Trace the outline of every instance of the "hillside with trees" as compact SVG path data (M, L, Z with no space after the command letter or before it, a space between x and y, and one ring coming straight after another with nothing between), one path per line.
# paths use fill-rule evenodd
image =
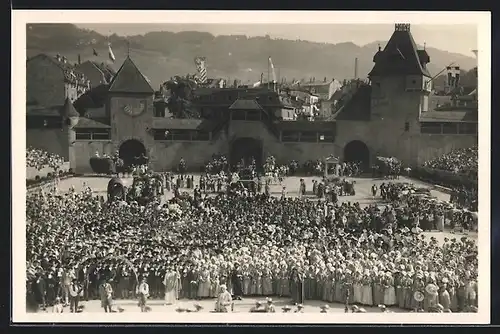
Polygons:
M80 54L82 61L92 59L100 62L108 61L107 52L108 40L111 44L117 61L112 65L117 70L125 58L130 46L130 56L156 89L162 83L174 76L195 73L194 57L201 56L207 57L207 68L209 77L227 78L232 82L236 77L244 83L258 81L262 72L267 79L267 57L271 56L280 79L286 78L288 82L295 79L323 78L350 79L354 76L354 59L358 57L358 73L361 78L365 78L373 65L372 58L380 43L382 48L386 42L375 42L361 47L350 42L335 44L321 43L299 40L272 39L268 36L252 37L241 35L215 36L207 32L187 31L176 33L164 31L150 32L145 34L125 37L116 35L104 36L92 30L81 29L72 24L30 24L27 28L27 57L41 53L65 55L71 62L76 62ZM477 61L471 57L427 47L427 51L431 57L430 72L436 74L453 61L465 70L473 68ZM99 56L92 55L94 48Z

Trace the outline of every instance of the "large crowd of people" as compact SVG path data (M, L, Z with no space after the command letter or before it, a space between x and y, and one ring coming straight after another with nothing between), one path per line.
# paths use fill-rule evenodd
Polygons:
M56 154L50 153L44 150L30 147L26 149L26 166L29 168L35 168L36 170L40 170L46 167L49 167L56 171L59 169L64 162L64 159Z
M426 162L424 164L425 167L453 172L459 174L463 174L477 179L478 165L478 147L476 146L474 147L457 149L450 152L439 157Z
M477 186L478 176L478 146L473 147L457 149L432 160L426 162L423 167L425 167L439 171L444 171L453 173L465 178L463 184L443 184L446 187L452 188L451 191L451 201L458 206L468 209L472 211L477 211L478 205L478 190Z
M357 203L320 201L285 197L270 197L260 193L243 196L220 194L214 196L174 198L171 202L162 204L158 198L144 205L123 201L105 202L103 197L93 196L90 187L79 193L71 189L68 193L29 193L26 204L27 224L26 228L27 284L29 294L41 307L74 300L73 289L85 299L102 298L103 290L115 298L132 298L139 292L139 282L148 282L150 298L164 298L166 304L175 304L179 298L200 299L217 297L223 284L235 297L260 296L288 297L298 304L312 299L356 305L376 306L380 304L411 310L429 311L438 306L446 312L474 311L477 304L477 244L464 236L440 243L433 238L427 239L420 232L424 230L442 230L443 224L461 225L466 230L474 227L474 219L462 212L450 215L451 207L422 194L413 185L388 183L381 187L379 195L388 203L384 207L370 206L363 208ZM300 284L302 293L295 292ZM104 298L103 307L109 306Z

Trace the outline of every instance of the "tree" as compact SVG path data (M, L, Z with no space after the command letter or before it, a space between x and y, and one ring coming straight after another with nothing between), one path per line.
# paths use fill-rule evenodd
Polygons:
M199 114L192 107L193 92L197 88L197 84L193 77L188 74L184 77L176 76L165 82L162 86L171 94L167 100L167 106L175 118L199 118Z

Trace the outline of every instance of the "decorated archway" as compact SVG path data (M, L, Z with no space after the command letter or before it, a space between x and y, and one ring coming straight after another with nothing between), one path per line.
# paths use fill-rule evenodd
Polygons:
M370 167L370 155L369 150L367 146L363 141L355 140L350 142L345 146L344 151L344 155L343 160L346 162L360 162L363 168L366 170Z
M143 143L136 139L130 139L125 141L120 145L119 152L119 157L123 160L125 167L133 165L141 165L147 163L147 154L146 149Z
M259 169L263 163L262 159L263 153L263 148L262 141L254 138L245 137L243 138L239 138L234 140L231 145L230 156L230 162L231 166L237 165L243 160L245 167L251 164L253 158L254 158L257 166Z

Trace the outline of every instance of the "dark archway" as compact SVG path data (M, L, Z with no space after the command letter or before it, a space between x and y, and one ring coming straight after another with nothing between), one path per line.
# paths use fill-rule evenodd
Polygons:
M363 141L355 140L350 142L345 146L344 151L344 162L360 162L364 170L368 170L370 166L370 155L369 150L367 146Z
M125 167L135 165L139 165L146 164L147 162L146 148L140 141L135 139L131 139L126 141L122 143L119 149L119 157L123 160Z
M237 165L243 160L245 166L250 166L253 157L256 163L257 169L261 168L263 163L262 159L263 153L263 148L262 141L253 138L249 138L239 138L233 141L231 145L230 154L230 162L231 166Z

